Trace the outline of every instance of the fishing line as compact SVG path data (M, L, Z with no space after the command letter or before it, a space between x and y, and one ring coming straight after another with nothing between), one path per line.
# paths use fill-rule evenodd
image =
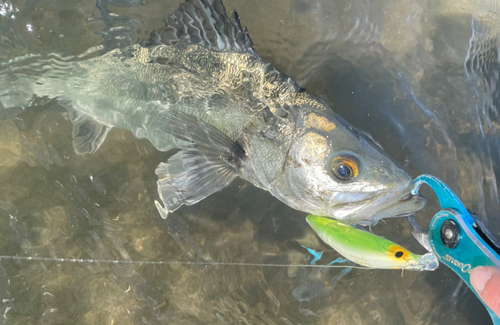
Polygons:
M139 264L162 265L186 265L215 266L219 265L226 266L240 266L263 267L298 267L321 268L345 268L368 269L372 269L367 267L361 266L339 265L321 265L299 264L292 264L288 265L282 264L253 263L225 262L207 262L173 261L145 261L123 260L110 260L88 259L55 258L41 257L11 256L0 255L0 260L18 260L39 261L43 261L47 262L51 261L56 262L88 263L117 264Z

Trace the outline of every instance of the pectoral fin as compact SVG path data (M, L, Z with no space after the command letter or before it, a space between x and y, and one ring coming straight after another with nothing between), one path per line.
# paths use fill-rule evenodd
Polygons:
M175 136L177 147L182 150L173 156L165 163L161 163L155 171L159 179L157 183L159 196L170 213L183 205L192 205L212 194L220 191L231 183L238 174L238 167L246 152L226 135L214 127L203 122L191 115L178 111L168 111L162 118L162 124L165 132Z
M111 127L105 125L97 121L92 117L84 114L72 109L68 109L70 119L73 124L73 145L76 153L79 154L92 153L99 149L99 148L104 141Z

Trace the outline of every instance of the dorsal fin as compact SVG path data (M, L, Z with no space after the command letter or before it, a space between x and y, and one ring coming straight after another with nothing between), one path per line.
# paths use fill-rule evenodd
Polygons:
M241 27L239 16L235 10L233 20L227 16L225 8L221 0L188 0L180 5L179 9L166 19L166 26L161 29L157 32L152 32L149 39L146 44L148 46L164 44L169 45L185 46L190 45L199 45L212 50L221 51L237 52L257 54L253 47L253 43L249 35L247 30Z

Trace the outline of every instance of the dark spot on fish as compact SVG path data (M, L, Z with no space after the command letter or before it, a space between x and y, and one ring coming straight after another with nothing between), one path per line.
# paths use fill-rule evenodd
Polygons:
M169 64L169 60L165 58L157 57L155 61L157 63L167 65Z
M399 251L395 253L395 255L397 258L401 258L402 257L404 253L401 251Z
M294 167L298 168L302 168L302 164L296 160L293 160L294 166Z
M273 125L275 121L275 117L274 116L271 112L268 106L266 106L264 111L262 117L265 123L268 124Z
M253 76L252 73L251 73L247 71L241 71L240 74L240 79L245 80L243 81L248 81L252 79Z
M221 95L216 93L216 94L211 95L208 101L208 106L211 107L215 107L221 103L224 102L225 98Z
M275 110L274 115L281 118L286 118L288 115L288 113L284 108L280 107Z

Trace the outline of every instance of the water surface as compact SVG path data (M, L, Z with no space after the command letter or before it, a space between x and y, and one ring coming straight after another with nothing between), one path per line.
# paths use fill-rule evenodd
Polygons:
M491 322L483 306L453 272L442 266L437 271L424 273L377 270L316 269L297 266L285 267L216 265L220 263L309 264L312 257L302 245L326 251L319 263L326 264L339 256L321 243L305 222L305 214L291 209L268 194L239 179L228 188L191 207L183 207L163 220L155 208L156 190L155 167L170 154L156 151L148 141L135 139L129 131L113 129L96 154L76 156L71 143L71 126L65 110L56 102L38 98L26 109L0 109L0 256L160 262L203 262L207 265L132 264L1 259L0 266L0 316L5 324L416 324L487 324ZM226 9L237 9L264 61L271 62L301 85L332 104L343 117L370 135L414 176L427 172L444 180L463 200L464 204L476 212L495 235L500 233L500 206L497 181L500 172L499 61L500 6L495 1L464 1L356 0L352 1L260 0L226 0ZM51 52L63 57L76 56L97 45L101 53L133 44L164 24L161 20L178 8L179 1L136 0L0 1L0 61L32 53L47 57ZM422 254L424 250L412 239L404 220L388 220L372 230ZM431 192L425 192L430 204L417 218L420 224L427 226L437 206Z

